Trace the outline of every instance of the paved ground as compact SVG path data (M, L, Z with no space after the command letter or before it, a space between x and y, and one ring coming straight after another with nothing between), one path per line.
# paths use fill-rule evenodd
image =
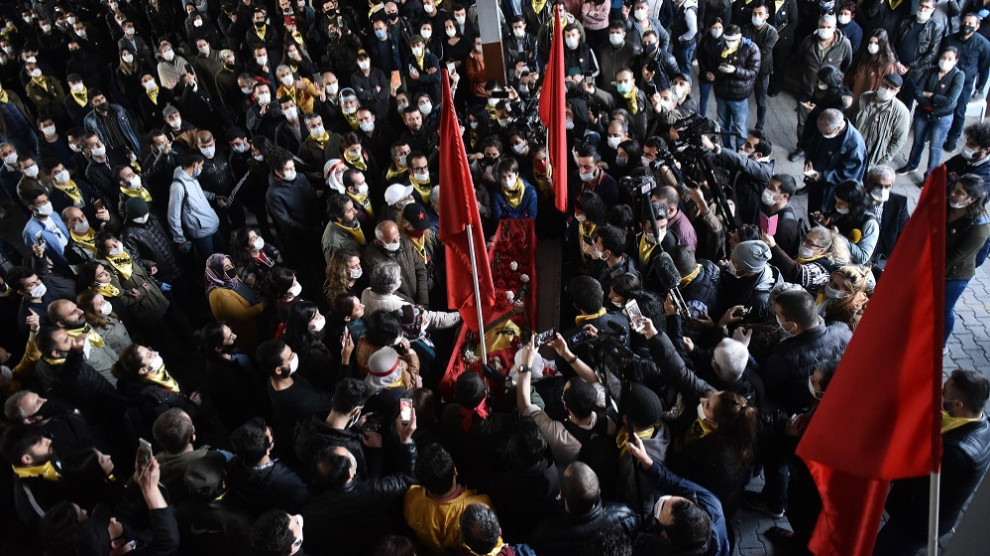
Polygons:
M953 334L948 343L949 350L943 361L946 374L957 368L978 369L990 375L990 263L980 268L956 307L957 320ZM796 104L792 96L786 92L769 100L767 120L765 131L774 145L774 157L777 161L776 171L786 173L801 179L803 161L789 162L785 156L796 144ZM788 527L786 519L775 520L743 507L732 522L736 535L736 554L748 556L781 554L761 534L773 525ZM909 210L913 210L919 198L921 177L917 176L898 176L893 191L906 195L909 200ZM910 140L893 164L894 169L903 165L910 146ZM805 214L807 196L798 196L795 203L800 206L799 214ZM990 498L990 487L985 482L977 498ZM755 124L756 114L755 104L751 101L750 112L750 125ZM762 487L762 480L756 479L748 488L757 491ZM968 548L951 552L958 554L972 554L979 553ZM708 114L710 118L715 115L715 104L712 98ZM955 153L944 153L943 161ZM986 534L985 526L976 533ZM973 545L960 539L959 544ZM961 528L966 524L964 519Z

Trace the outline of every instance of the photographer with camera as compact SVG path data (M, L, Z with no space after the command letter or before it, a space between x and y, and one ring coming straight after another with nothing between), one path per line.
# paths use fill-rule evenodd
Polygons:
M707 136L702 135L701 141L704 147L713 153L712 159L715 163L731 172L730 182L733 183L735 210L734 219L741 224L755 224L759 222L762 194L773 173L775 164L769 157L772 151L772 145L761 131L752 129L737 153L714 143Z

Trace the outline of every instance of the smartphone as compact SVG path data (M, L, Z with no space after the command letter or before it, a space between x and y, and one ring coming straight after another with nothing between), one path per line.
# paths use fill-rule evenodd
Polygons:
M404 423L408 423L411 421L413 408L412 400L407 398L400 398L400 420Z
M547 344L555 338L556 333L556 329L552 328L547 330L536 335L535 344L537 347L542 346Z
M456 67L454 63L450 62L446 64L447 70L449 74L453 74L456 73Z
M94 208L98 211L103 210L105 207L101 199L95 198L97 199L93 199L92 204Z
M778 215L768 216L760 212L760 229L769 236L774 236L777 229Z
M737 314L738 317L744 318L748 316L751 312L753 308L751 307L743 307Z
M594 243L591 236L587 235L582 235L582 239L585 244L590 245L588 246L594 245Z
M631 299L626 302L624 309L624 312L629 319L631 327L638 332L645 326L643 322L643 315L638 305L638 303L635 299Z
M37 245L41 246L45 245L45 241L43 237L43 231L38 231L35 235L35 242L34 240L35 245Z
M585 74L584 79L585 83L590 84L594 84L594 76L589 74Z
M153 456L153 452L151 444L146 440L142 438L138 438L139 446L139 457L139 461L141 465L145 465L150 461Z
M590 336L586 330L582 330L572 336L569 341L573 346L581 342L587 340Z

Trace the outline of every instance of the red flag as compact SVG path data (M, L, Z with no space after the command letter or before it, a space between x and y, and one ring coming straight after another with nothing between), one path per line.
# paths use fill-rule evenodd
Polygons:
M549 59L541 89L539 111L541 120L548 133L548 151L550 175L553 184L556 208L563 213L567 211L567 160L565 99L566 89L564 77L564 41L559 10L555 12L555 19Z
M944 165L935 170L929 178L914 213L902 233L864 315L798 447L796 452L808 465L824 504L808 548L816 554L871 555L890 480L926 475L938 469L941 458L940 424L945 256L946 175Z
M494 286L471 174L453 103L447 71L442 70L442 101L439 134L439 152L440 156L439 181L442 186L440 197L439 224L439 238L445 243L447 258L446 265L447 273L448 305L458 309L466 324L477 332L478 327L468 242L473 240L483 318L487 320L489 312L494 305ZM472 227L472 238L466 233L469 223Z

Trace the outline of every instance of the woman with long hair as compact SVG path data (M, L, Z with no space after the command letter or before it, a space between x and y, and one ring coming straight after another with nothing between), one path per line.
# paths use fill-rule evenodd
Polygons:
M324 285L324 294L331 303L338 295L346 294L360 296L361 291L366 287L367 280L362 269L360 255L356 248L352 246L347 246L335 251L328 262L326 268L326 279Z
M291 307L282 338L299 357L298 372L322 391L333 391L340 378L351 375L350 370L344 368L350 365L353 342L345 342L337 356L326 341L331 338L326 328L327 320L314 303L303 300Z
M838 268L832 272L827 283L821 288L816 300L820 314L825 318L826 323L837 322L845 322L852 331L856 328L869 300L868 291L873 283L871 279L872 273L868 268L850 265Z
M258 228L251 226L237 229L231 234L230 247L230 257L235 267L238 279L248 286L257 288L274 266L284 263L279 249L265 240Z
M844 83L852 92L854 105L858 102L860 95L867 91L874 91L878 89L884 76L896 72L897 64L897 56L890 44L887 31L882 28L878 28L873 31L853 58L853 62L846 72Z
M82 311L86 322L96 330L108 345L118 354L125 348L133 342L125 325L116 314L111 301L107 300L103 295L90 289L86 289L79 293L76 300L77 305Z
M987 197L986 186L981 178L973 174L966 174L958 179L950 191L948 202L946 244L945 341L951 333L955 320L953 312L954 306L975 274L977 257L990 235L990 219L985 204Z
M224 254L217 253L210 256L205 264L204 280L212 314L216 320L226 322L241 340L241 346L251 354L261 339L257 318L265 311L266 302L257 290L244 284L237 276L236 270L230 257Z
M827 217L827 224L831 227L837 228L845 239L850 252L850 262L854 264L866 264L870 259L879 239L880 229L879 223L872 211L872 201L861 184L853 179L839 183L834 193L834 212Z
M117 361L110 370L117 379L117 390L129 405L139 408L146 423L150 424L160 415L169 409L175 407L182 409L195 420L199 415L199 407L201 400L199 392L184 393L179 384L166 369L165 362L157 351L138 344L132 344L122 351Z

